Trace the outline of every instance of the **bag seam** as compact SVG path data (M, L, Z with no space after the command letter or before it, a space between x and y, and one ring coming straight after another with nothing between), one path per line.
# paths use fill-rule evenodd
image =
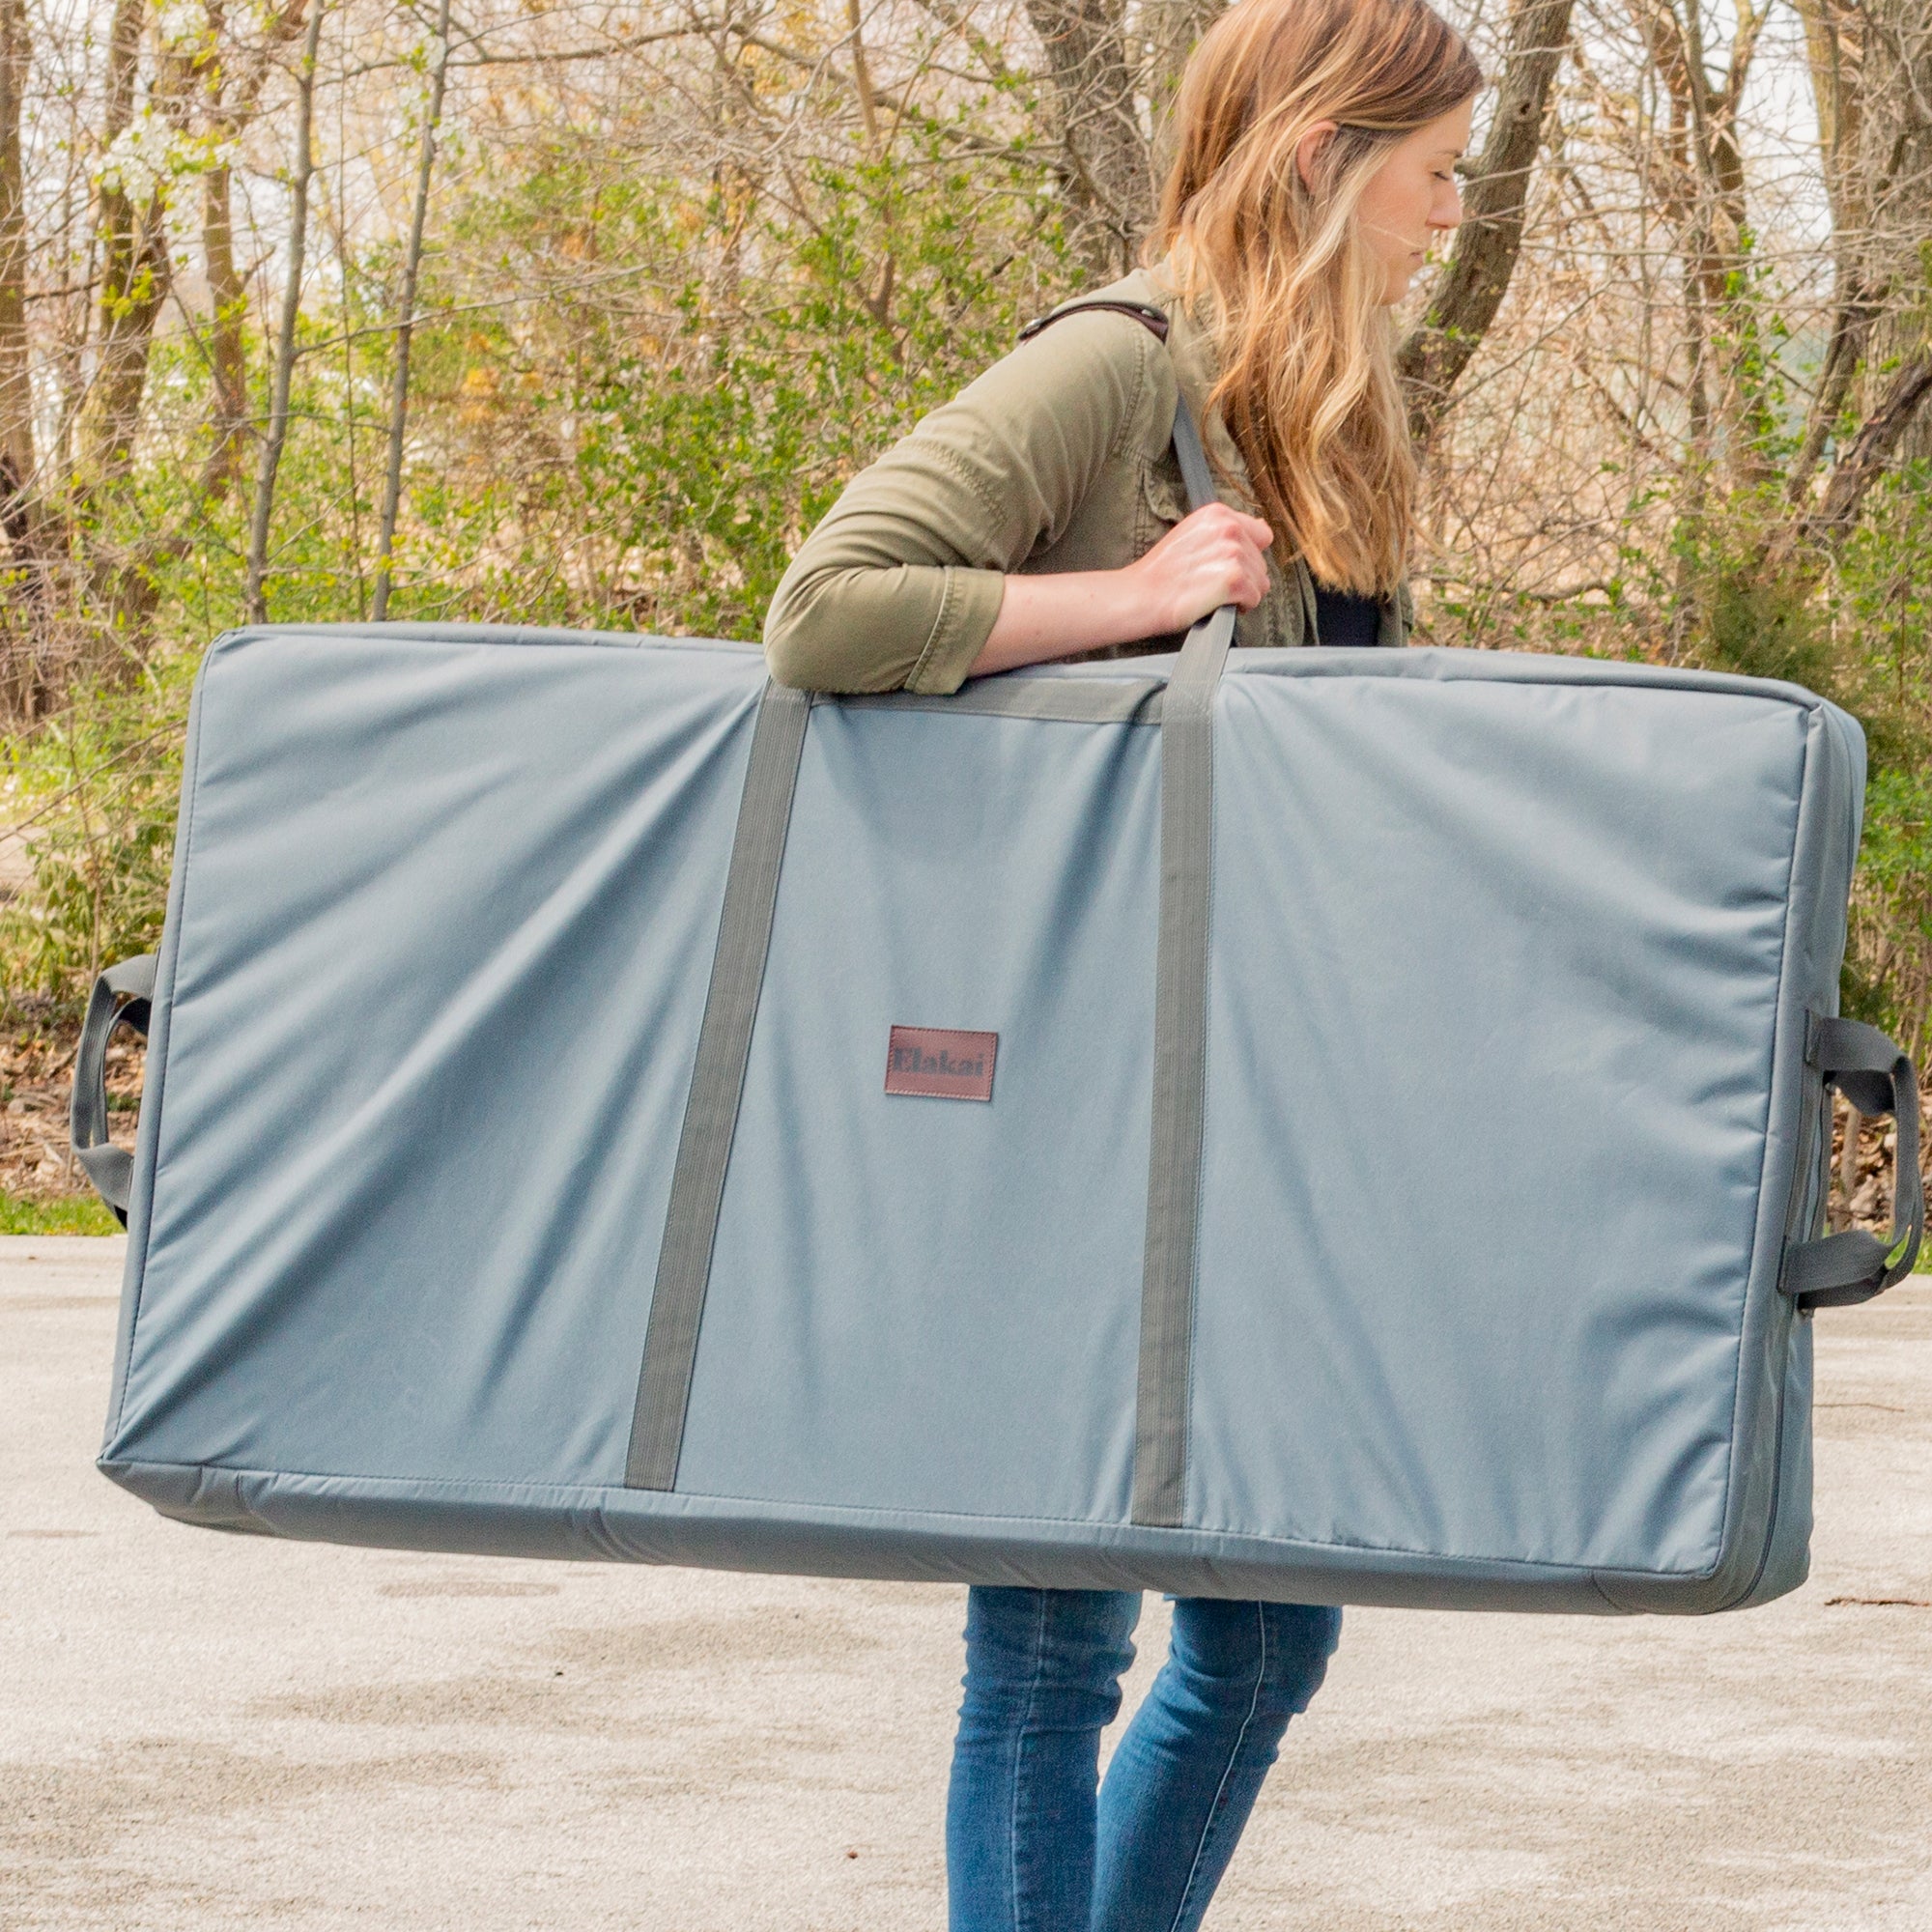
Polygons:
M1718 1565L1723 1563L1735 1502L1741 1506L1743 1484L1733 1485L1746 1387L1746 1342L1751 1318L1750 1287L1759 1264L1764 1194L1772 1146L1771 1130L1776 1094L1776 1076L1779 1066L1778 1024L1784 1013L1790 976L1796 865L1804 823L1804 803L1808 789L1815 740L1822 724L1822 714L1814 711L1804 734L1783 898L1779 972L1775 1001L1759 1170L1740 1326L1732 1419L1729 1434L1724 1507L1719 1526ZM1781 1444L1775 1443L1771 1516L1766 1524L1766 1551L1775 1532ZM1739 1594L1725 1600L1727 1608L1750 1596L1762 1572L1763 1563ZM1782 1393L1780 1374L1776 1398L1781 1410ZM1767 1322L1777 1313L1775 1307L1767 1310ZM1775 1281L1770 1293L1778 1293Z
M648 1492L631 1489L619 1483L582 1485L509 1482L504 1480L358 1474L298 1469L261 1469L239 1465L138 1460L105 1462L107 1470L180 1470L240 1478L292 1479L351 1484L410 1484L443 1492L483 1490L564 1498L634 1497L658 1494L686 1503L717 1502L793 1509L823 1509L860 1517L913 1517L942 1521L1056 1524L1137 1535L1211 1537L1227 1543L1259 1548L1353 1551L1468 1566L1502 1566L1517 1570L1547 1571L1594 1579L1606 1567L1575 1561L1444 1552L1339 1538L1321 1540L1264 1536L1189 1524L1154 1526L1088 1517L1040 1515L1019 1517L958 1509L916 1511L852 1503L813 1504L707 1491ZM1705 1579L1713 1574L1710 1570L1613 1571L1636 1578Z

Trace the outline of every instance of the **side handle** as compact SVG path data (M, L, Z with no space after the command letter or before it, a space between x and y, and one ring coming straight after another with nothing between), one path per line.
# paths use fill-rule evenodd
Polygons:
M1919 1168L1919 1121L1918 1084L1911 1061L1883 1032L1861 1022L1813 1014L1808 1018L1806 1067L1829 1087L1835 1085L1862 1116L1891 1115L1897 1123L1891 1231L1883 1239L1864 1230L1852 1230L1797 1244L1787 1251L1779 1288L1804 1311L1857 1304L1874 1297L1912 1271L1924 1233L1925 1198Z
M150 953L120 962L102 971L92 989L76 1057L70 1116L71 1147L99 1195L126 1226L133 1176L133 1155L109 1141L105 1074L106 1050L115 1026L125 1024L145 1038L148 1033L157 958Z

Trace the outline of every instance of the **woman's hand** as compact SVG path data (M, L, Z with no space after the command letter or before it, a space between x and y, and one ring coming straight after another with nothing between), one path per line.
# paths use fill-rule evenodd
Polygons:
M1266 523L1216 502L1190 513L1122 575L1135 580L1146 622L1138 637L1181 631L1226 603L1247 611L1261 602L1268 589L1267 555L1273 537Z
M968 675L983 675L1108 646L1179 632L1226 603L1252 610L1267 592L1270 529L1264 523L1217 502L1191 513L1134 563L1115 571L1007 576L997 620Z

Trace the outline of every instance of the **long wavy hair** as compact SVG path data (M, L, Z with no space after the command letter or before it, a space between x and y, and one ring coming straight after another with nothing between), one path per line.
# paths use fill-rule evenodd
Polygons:
M1394 364L1391 316L1381 302L1383 275L1362 238L1355 211L1366 183L1399 139L1464 102L1484 81L1464 40L1423 0L1238 0L1204 36L1187 65L1175 106L1175 152L1148 255L1163 256L1182 297L1208 309L1221 366L1211 398L1248 468L1258 509L1275 529L1278 554L1301 554L1316 576L1333 587L1369 595L1392 593L1403 578L1417 473ZM1304 183L1296 144L1321 121L1338 123Z

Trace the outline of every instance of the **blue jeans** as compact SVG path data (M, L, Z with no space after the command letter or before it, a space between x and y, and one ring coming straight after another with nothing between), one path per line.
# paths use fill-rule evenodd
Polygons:
M1306 1711L1339 1639L1339 1609L1185 1598L1175 1603L1170 1656L1114 1755L1096 1799L1099 1732L1117 1716L1142 1601L1137 1593L974 1588L969 1595L965 1689L949 1792L947 1833L951 1932L1193 1932L1202 1920L1292 1716Z

